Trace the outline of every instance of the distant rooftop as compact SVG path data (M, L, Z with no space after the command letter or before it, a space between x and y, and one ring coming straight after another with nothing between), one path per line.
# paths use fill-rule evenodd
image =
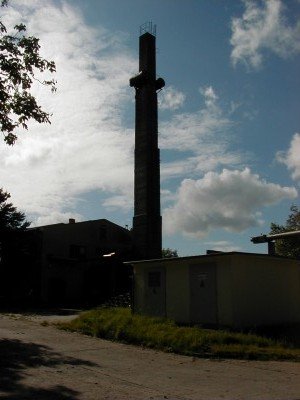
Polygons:
M207 254L203 254L190 256L177 257L169 258L154 259L146 260L135 260L126 262L123 264L133 264L131 265L143 263L161 262L165 263L172 262L179 262L183 260L189 260L203 258L209 259L211 258L224 257L237 256L239 255L253 257L272 258L291 260L297 261L296 259L288 257L276 255L272 255L260 253L254 253L234 251L229 252L219 252Z

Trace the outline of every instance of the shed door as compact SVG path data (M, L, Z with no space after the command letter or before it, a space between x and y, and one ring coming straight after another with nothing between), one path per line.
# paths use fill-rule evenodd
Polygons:
M203 263L205 264L193 265L190 266L190 319L192 323L215 324L217 323L217 308L216 275L216 263Z
M153 316L159 316L164 317L166 314L166 291L165 272L164 268L152 268L145 271L146 273L146 288L145 293L146 297L145 299L146 313Z

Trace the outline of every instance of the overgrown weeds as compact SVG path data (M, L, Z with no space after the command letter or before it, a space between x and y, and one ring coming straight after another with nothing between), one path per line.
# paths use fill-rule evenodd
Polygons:
M251 334L233 332L226 330L202 329L204 328L178 326L172 321L167 319L150 317L132 314L129 308L110 308L104 307L85 312L71 322L57 324L62 329L80 332L84 334L106 339L153 348L180 354L211 358L227 358L269 360L289 360L300 361L300 349L289 346L263 336Z

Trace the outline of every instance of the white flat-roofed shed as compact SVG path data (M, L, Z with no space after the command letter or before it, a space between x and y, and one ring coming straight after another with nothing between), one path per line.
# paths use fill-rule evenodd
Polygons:
M300 322L300 262L297 260L260 254L233 252L196 256L130 262L134 272L133 303L133 309L135 313L155 316L168 317L179 323L226 326L237 327L246 327Z

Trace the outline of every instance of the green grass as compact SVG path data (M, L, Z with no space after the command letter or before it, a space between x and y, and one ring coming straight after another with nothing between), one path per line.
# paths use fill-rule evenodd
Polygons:
M240 333L223 330L204 329L197 327L185 327L176 325L173 321L160 318L156 318L132 314L129 308L99 308L83 313L71 322L58 324L59 328L97 337L131 344L140 345L151 348L187 355L210 358L227 358L269 360L289 360L300 361L300 349L286 343L280 343L273 339L253 334Z

